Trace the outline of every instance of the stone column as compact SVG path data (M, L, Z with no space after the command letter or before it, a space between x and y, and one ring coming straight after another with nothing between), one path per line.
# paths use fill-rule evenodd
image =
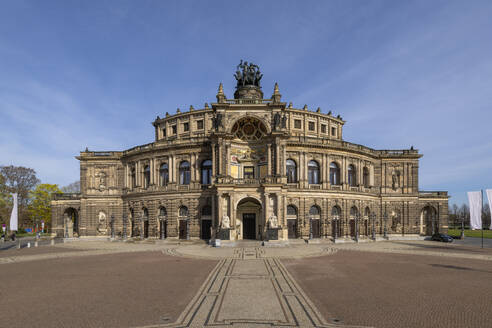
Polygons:
M215 180L216 172L216 146L214 143L211 145L212 151L212 179Z
M286 151L286 147L284 143L282 150L282 154L283 154L282 158L283 160L281 164L281 174L285 176L286 174L286 162L287 158Z
M280 150L278 142L278 138L277 138L275 146L275 171L277 175L280 173L279 165L280 163Z
M169 181L170 183L174 183L175 181L174 174L175 170L174 165L174 155L170 155L169 160L168 169L169 167Z
M271 175L272 173L272 168L271 161L272 163L271 149L271 145L269 142L267 145L267 175Z
M196 181L196 155L194 152L191 156L190 160L190 164L191 184L195 183Z
M263 206L264 210L264 215L263 222L258 222L260 223L262 227L262 231L260 231L261 236L263 237L264 235L264 233L262 232L266 231L267 222L270 215L269 206L270 208L270 200L269 198L270 194L265 192L264 195L264 202Z
M230 158L230 144L227 144L226 147L226 158L225 163L224 163L226 167L225 172L226 175L229 176L231 175L230 170L230 164L229 166Z
M127 188L129 188L129 166L127 162L125 165L125 173L124 186Z
M223 193L219 193L217 196L217 227L220 228L224 211L223 208L224 202L223 197Z
M223 151L222 149L222 145L219 141L218 148L218 164L217 162L218 168L218 174L221 175L223 174L222 161L222 155Z
M217 228L218 220L216 215L217 209L217 203L216 205L217 198L215 194L213 194L211 198L212 200L211 208L212 212L211 214L212 216L212 226L215 230ZM214 237L213 235L212 237Z
M149 162L150 176L150 185L156 184L155 183L155 162L154 158L151 158Z

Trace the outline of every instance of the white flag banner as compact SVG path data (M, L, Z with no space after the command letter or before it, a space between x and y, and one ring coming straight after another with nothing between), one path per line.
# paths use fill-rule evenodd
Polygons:
M17 193L13 193L15 194L12 194L13 198L13 206L10 219L10 231L17 231L18 229L18 200Z
M481 191L475 191L473 192L467 192L468 196L470 211L470 225L472 230L478 229L482 230L482 220L481 216L482 212L482 195Z
M489 208L491 212L492 210L492 189L487 189L486 192L488 198ZM492 219L490 225L489 229L492 230Z

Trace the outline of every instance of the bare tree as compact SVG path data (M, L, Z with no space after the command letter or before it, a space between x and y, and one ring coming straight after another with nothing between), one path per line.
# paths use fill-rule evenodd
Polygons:
M61 191L65 193L80 193L80 181L76 181L68 185L61 188Z

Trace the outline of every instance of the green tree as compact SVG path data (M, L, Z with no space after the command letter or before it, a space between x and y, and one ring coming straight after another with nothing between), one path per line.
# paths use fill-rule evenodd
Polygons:
M0 225L3 224L7 224L9 219L10 211L10 210L12 206L12 199L9 194L5 183L5 179L1 173L0 174Z
M51 221L51 207L50 203L53 194L61 194L62 192L56 184L38 184L34 190L30 192L30 202L28 208L28 212L32 222L36 222L36 220L43 221L45 222L45 227L50 227Z
M19 228L24 228L31 225L29 214L27 208L30 200L29 197L29 192L41 181L36 177L36 173L33 169L20 166L19 167L11 165L9 166L0 166L0 175L2 176L4 195L6 194L9 200L8 212L12 209L11 201L12 199L10 195L12 193L18 193L19 224ZM7 219L8 221L10 217L10 214L8 214ZM0 193L2 193L1 189Z

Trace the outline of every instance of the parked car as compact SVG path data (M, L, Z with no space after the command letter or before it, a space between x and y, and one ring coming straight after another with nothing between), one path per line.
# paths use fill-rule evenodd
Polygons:
M450 236L446 234L441 233L437 233L433 235L432 234L431 240L434 241L448 242L452 242L453 240L454 239Z

